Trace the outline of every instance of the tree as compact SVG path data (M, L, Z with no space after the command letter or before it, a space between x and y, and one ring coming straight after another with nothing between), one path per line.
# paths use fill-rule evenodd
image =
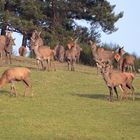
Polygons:
M96 40L100 38L100 31L97 29L101 28L104 32L109 33L111 33L117 30L115 26L114 26L117 21L124 16L122 12L116 15L113 11L115 7L115 5L111 5L107 0L82 0L78 1L72 0L0 0L0 28L2 29L1 34L5 34L5 29L10 30L18 32L22 34L26 32L26 38L27 40L30 36L32 30L36 29L42 31L42 36L46 39L44 40L49 41L56 40L64 42L71 36L75 35L75 32L79 31L82 33L77 33L77 36L82 39L83 37L88 39L89 38L93 40L95 39ZM90 32L86 28L78 27L80 26L75 24L75 20L80 20L83 19L90 22L91 26ZM22 41L25 42L27 41Z

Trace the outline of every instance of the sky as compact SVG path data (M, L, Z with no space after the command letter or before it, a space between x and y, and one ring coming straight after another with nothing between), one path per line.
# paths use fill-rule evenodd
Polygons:
M139 4L140 6L140 0L133 0L133 2L126 0L107 0L112 4L110 5L114 5L115 4L116 6L114 10L115 13L117 14L122 11L124 12L124 14L123 18L119 19L119 20L115 25L118 29L117 31L109 35L102 33L101 40L104 43L108 43L119 44L120 46L124 46L125 51L129 53L133 54L133 53L140 57L140 52L139 50L140 44L138 41L140 38L140 27L139 29L140 21L140 17L137 15L140 13L140 9ZM15 41L16 45L14 48L14 53L17 54L18 54L18 49L21 45L22 36L17 34L18 33L14 33L13 36L16 40ZM83 20L81 24L86 24Z
M140 16L137 15L140 14L140 1L138 0L129 1L127 0L108 0L110 3L114 5L115 4L116 6L114 10L116 14L123 10L124 14L123 18L119 19L119 21L115 24L117 28L120 28L117 31L109 35L107 35L103 33L101 39L102 42L111 43L109 42L113 43L120 44L118 45L124 46L125 51L132 54L133 53L134 53L138 56L140 56L140 45L139 41L140 37L140 27L139 29L140 23Z

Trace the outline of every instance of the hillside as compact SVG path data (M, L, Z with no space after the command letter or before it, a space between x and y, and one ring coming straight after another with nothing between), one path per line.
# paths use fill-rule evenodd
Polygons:
M67 70L67 65L65 62L64 64L56 63L57 70L48 72L46 71L37 71L35 65L34 59L26 59L24 62L19 60L19 58L14 58L13 64L8 66L6 65L1 65L0 74L8 67L25 66L31 69L31 75L33 97L29 94L27 97L23 97L23 93L24 87L22 83L16 83L17 90L20 96L16 97L9 97L10 86L8 85L3 88L0 92L0 124L0 139L3 140L122 140L120 139L127 140L139 140L140 136L139 129L140 131L140 90L139 86L140 80L140 75L137 74L135 79L134 84L136 95L136 100L132 101L130 97L128 101L119 101L109 102L107 98L109 94L101 75L97 75L96 68L91 67L82 65L77 65L75 73ZM120 96L120 90L119 93Z

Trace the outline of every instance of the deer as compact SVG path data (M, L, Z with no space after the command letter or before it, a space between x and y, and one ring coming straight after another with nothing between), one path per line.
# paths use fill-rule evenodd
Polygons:
M30 70L28 68L24 67L15 67L13 68L9 68L4 71L0 78L0 89L4 87L5 85L9 83L11 84L11 88L10 95L13 96L13 95L18 96L17 90L16 90L14 82L17 81L24 81L22 82L26 85L25 86L24 96L26 96L26 93L27 89L31 89L30 76ZM32 95L33 97L33 94Z
M68 70L75 71L75 67L77 55L77 50L76 46L77 42L78 39L77 38L74 42L73 40L67 44L67 49L65 55L66 60L68 65Z
M61 62L64 62L65 51L64 47L60 44L57 44L54 49L55 55L55 59Z
M121 87L120 88L122 92L121 96L121 100L122 100L124 96L127 100L127 89L130 89L132 93L133 100L135 100L134 88L132 84L132 83L134 79L134 74L126 72L116 71L113 69L112 70L112 65L109 63L104 63L100 61L98 61L98 63L100 66L101 73L104 80L109 90L110 95L109 100L112 101L113 93L113 88L116 94L118 99L117 87Z
M105 49L101 47L97 47L96 44L95 40L93 43L90 39L90 41L92 54L93 56L94 61L95 59L95 63L97 59L98 60L101 60L103 62L109 62L111 65L115 59L117 63L121 58L125 52L124 49L124 47L120 47L118 51L118 52L107 50L105 50ZM97 66L97 74L99 70L98 68L98 64L96 63Z
M8 59L9 59L9 63L12 64L11 56L12 54L13 48L12 48L14 44L15 46L15 39L11 38L9 38L7 43L7 40L6 42L6 46L4 48L5 53L6 57L5 55L6 59L5 58L6 61L4 62L8 63Z
M27 50L25 46L21 46L18 51L20 56L25 57L25 56L27 52Z
M6 35L0 35L0 57L2 61L3 57L4 49L7 45L8 47L9 42L12 38L12 32L6 31Z
M50 49L50 47L43 45L44 46L40 46L40 36L38 39L37 37L35 41L32 37L31 39L32 41L31 48L34 52L36 57L36 63L38 67L38 69L40 69L39 65L41 64L41 69L44 70L47 68L45 67L44 66L44 62L46 62L47 60L48 66L48 71L50 71L50 68L53 62L53 66L54 70L56 70L54 60L54 50Z
M136 72L135 67L135 57L131 55L127 54L128 55L124 55L119 61L119 69L123 72L127 70L127 71L131 72L135 71L133 72Z
M32 32L32 35L31 35L31 40L30 40L31 42L30 43L32 44L32 43L34 43L34 40L37 40L38 39L38 44L39 46L43 46L44 45L43 39L40 37L41 32L37 32L37 30L35 30ZM33 42L32 41L33 41Z
M79 63L80 61L80 55L82 50L83 50L78 43L77 45L76 43L76 48L77 52L76 57L76 63Z
M0 58L2 61L4 49L6 42L6 37L4 35L0 35Z

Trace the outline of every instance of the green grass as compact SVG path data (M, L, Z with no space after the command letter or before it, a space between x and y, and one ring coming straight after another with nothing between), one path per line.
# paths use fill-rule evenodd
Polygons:
M19 93L19 97L10 97L9 92L10 86L8 85L3 88L0 92L0 140L140 140L140 90L139 86L140 80L140 75L137 74L134 82L134 86L136 90L136 100L132 102L131 98L127 101L119 101L109 102L107 99L108 95L108 90L101 76L102 75L97 75L95 68L86 66L78 65L75 72L67 71L67 64L57 64L57 71L45 72L36 70L34 65L29 65L28 63L14 62L14 65L10 66L21 66L23 65L31 68L32 90L34 97L29 96L27 97L23 97L24 86L20 82L16 84L17 90ZM7 67L3 66L0 70L1 74Z

